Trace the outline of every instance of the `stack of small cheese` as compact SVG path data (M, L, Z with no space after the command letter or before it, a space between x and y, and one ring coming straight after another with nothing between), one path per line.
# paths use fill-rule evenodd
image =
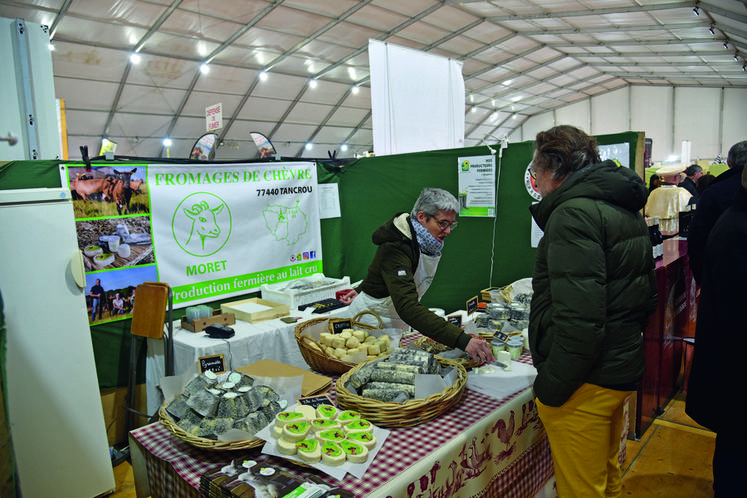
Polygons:
M391 352L391 344L390 337L384 334L378 337L371 335L365 330L344 329L341 333L337 334L327 333L320 333L320 340L321 344L328 356L331 356L347 362L356 363L377 358L381 355Z
M374 448L376 441L371 423L361 418L357 411L350 410L338 412L336 407L329 405L321 405L316 408L300 404L294 411L284 411L276 415L273 435L277 440L277 449L281 454L296 455L305 463L313 464L321 461L330 465L340 465L347 461L354 463L364 463L368 458L368 451Z

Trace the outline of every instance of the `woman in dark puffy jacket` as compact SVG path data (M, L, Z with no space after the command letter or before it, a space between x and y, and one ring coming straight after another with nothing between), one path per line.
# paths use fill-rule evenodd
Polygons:
M621 495L621 475L618 458L625 400L634 392L645 368L642 332L656 306L656 278L648 229L640 211L646 203L648 190L639 176L627 167L618 167L614 161L600 161L594 138L572 126L558 126L538 134L531 171L543 200L529 209L544 234L538 246L533 277L533 292L529 329L530 350L538 373L534 386L539 415L547 431L552 451L559 497L611 497Z

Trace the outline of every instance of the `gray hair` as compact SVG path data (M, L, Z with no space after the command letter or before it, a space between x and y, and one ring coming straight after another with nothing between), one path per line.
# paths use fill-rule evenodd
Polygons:
M411 213L412 218L417 218L418 212L423 211L429 217L435 216L442 211L450 211L459 212L459 204L455 197L447 191L439 188L424 188L416 201Z
M740 167L744 166L747 162L747 140L736 143L730 149L728 153L727 160L727 164L729 168Z
M685 171L685 175L689 177L694 175L700 172L702 172L702 168L700 165L696 164L691 164Z

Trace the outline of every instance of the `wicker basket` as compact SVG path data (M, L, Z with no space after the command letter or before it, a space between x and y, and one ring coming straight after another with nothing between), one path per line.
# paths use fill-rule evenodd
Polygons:
M195 436L186 432L174 422L166 411L167 402L164 404L159 411L159 419L161 423L169 429L172 434L195 447L210 451L244 450L264 445L265 441L259 438L254 438L246 440L234 441L221 441L208 439Z
M338 405L347 410L355 410L361 413L361 417L375 424L385 427L411 427L434 419L449 410L460 401L465 389L467 378L467 371L463 366L450 359L446 359L436 356L436 358L442 366L450 365L458 369L458 379L451 385L438 394L434 394L422 399L414 399L399 403L391 402L384 402L366 398L356 395L347 390L345 386L350 376L364 365L359 365L342 375L336 384L336 393Z
M295 337L302 355L304 359L311 369L322 374L333 375L341 375L357 365L354 363L346 362L327 354L325 348L310 336L304 334L304 330L312 326L327 322L327 328L331 333L333 330L333 323L344 320L335 318L321 317L308 320L295 326ZM370 330L378 328L371 325L363 323L359 321L361 317L367 314L373 315L378 321L380 330L382 327L382 322L380 317L376 313L369 311L363 311L352 318L352 324L353 328Z

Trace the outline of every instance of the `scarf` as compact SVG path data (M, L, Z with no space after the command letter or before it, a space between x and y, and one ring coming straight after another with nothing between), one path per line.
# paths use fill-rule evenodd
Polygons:
M430 233L428 229L421 224L415 219L411 217L412 224L415 230L417 241L420 247L421 252L430 256L439 256L444 244L438 240Z

